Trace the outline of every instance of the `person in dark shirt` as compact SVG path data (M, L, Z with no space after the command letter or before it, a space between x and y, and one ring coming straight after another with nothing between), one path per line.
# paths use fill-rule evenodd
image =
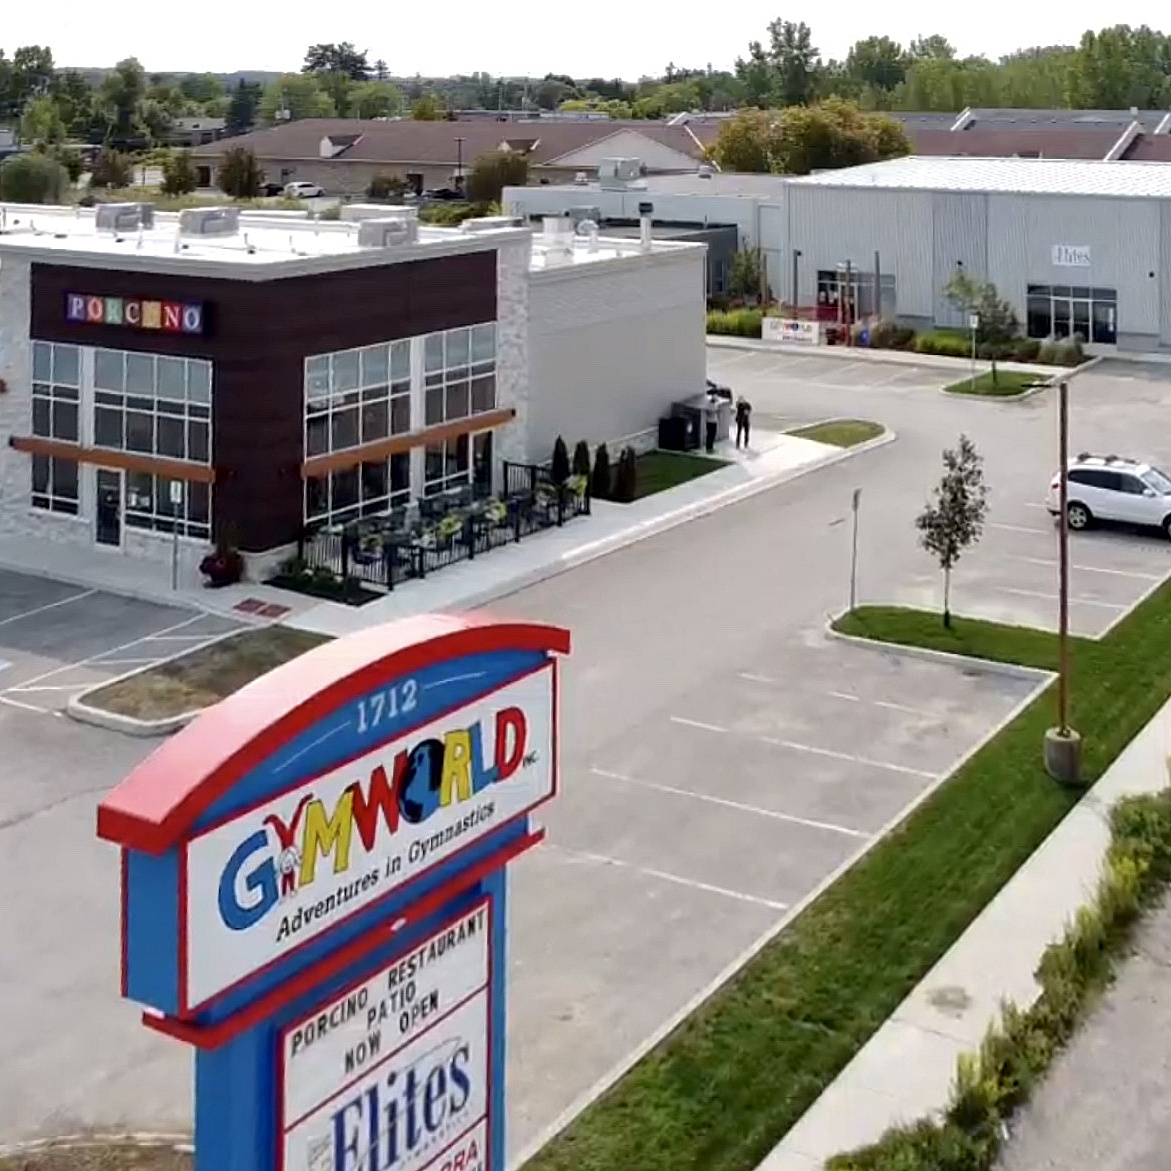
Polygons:
M736 448L740 448L742 443L746 449L749 444L752 406L742 394L737 400L735 410L736 434Z

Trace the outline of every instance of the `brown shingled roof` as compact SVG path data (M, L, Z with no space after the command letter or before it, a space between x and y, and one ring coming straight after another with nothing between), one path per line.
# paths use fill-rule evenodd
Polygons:
M529 161L540 166L628 129L701 162L704 151L686 127L647 121L517 122L459 122L402 120L304 119L198 147L191 153L200 158L213 158L234 147L246 147L260 159L318 159L322 137L359 136L343 157L348 160L382 163L411 163L437 165L455 165L461 152L466 163L509 142L531 148Z
M916 154L941 157L966 155L976 157L1005 157L1038 155L1042 157L1081 160L1103 159L1120 136L1121 130L1099 126L1055 127L1018 126L962 130L955 132L906 126L906 132Z

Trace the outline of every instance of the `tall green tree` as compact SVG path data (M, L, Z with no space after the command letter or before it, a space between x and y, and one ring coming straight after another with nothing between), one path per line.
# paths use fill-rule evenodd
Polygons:
M255 123L264 88L257 83L249 83L241 78L232 94L225 117L226 129L229 135L243 134L252 128Z
M311 73L283 75L274 82L265 87L257 108L258 121L270 126L285 121L336 116L337 112L332 99L322 90L318 76Z
M470 201L478 203L498 203L505 186L526 186L528 179L528 160L524 154L517 151L502 150L483 154L477 158L466 181L466 195Z
M147 78L141 63L132 57L118 62L102 82L98 92L98 107L106 123L105 140L113 146L124 149L141 146L149 132L143 118L143 105L147 90Z
M808 103L815 95L816 79L820 58L818 49L813 45L811 28L803 22L786 21L779 18L772 21L767 27L769 37L767 55L773 67L775 77L772 94L778 104L788 106Z
M226 194L235 198L252 198L259 194L264 179L264 175L253 152L243 147L233 147L226 151L221 161L217 176L218 187Z
M356 84L350 94L350 110L355 117L364 119L387 118L401 114L404 105L402 92L398 87L387 81L372 80Z
M339 44L329 43L311 45L306 51L302 71L308 73L345 75L355 82L368 80L371 72L367 59L367 53L356 49L353 43L343 42Z
M872 36L853 44L843 65L845 73L860 86L880 91L891 91L904 81L908 63L908 58L901 45L886 36Z

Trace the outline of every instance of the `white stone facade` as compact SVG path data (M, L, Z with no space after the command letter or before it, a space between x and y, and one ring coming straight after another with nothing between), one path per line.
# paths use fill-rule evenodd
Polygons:
M515 418L497 432L494 455L496 460L527 461L535 458L528 445L529 391L529 327L530 267L532 243L530 238L499 248L497 255L497 402L500 407L513 407L516 412Z

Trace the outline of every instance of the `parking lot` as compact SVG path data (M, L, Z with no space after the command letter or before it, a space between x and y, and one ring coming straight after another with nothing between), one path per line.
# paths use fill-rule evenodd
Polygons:
M87 589L0 569L0 705L42 713L63 712L70 697L90 686L197 646L211 638L240 628L242 624L218 615L130 599L97 590Z

